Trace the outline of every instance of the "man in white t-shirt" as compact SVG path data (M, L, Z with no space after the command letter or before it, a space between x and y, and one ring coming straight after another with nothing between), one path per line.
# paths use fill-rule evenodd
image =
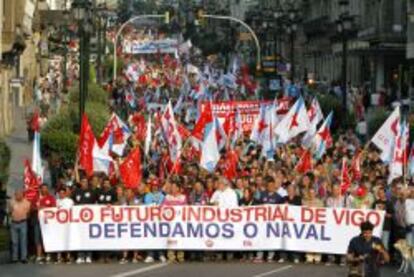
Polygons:
M405 220L407 227L407 232L406 237L408 242L410 246L414 247L414 188L412 188L407 190L407 198L405 201Z
M217 181L217 189L213 194L210 200L210 203L221 208L230 208L237 207L238 205L238 198L236 192L230 187L230 183L226 178L222 177Z
M58 192L58 199L56 200L56 204L57 208L62 209L69 209L74 205L74 201L69 197L70 193L66 187L61 187Z
M210 200L211 204L219 207L220 208L233 208L238 207L238 200L237 193L231 188L230 183L226 178L222 177L216 181L216 190L213 194ZM234 256L234 252L225 252L227 261L231 261ZM218 252L216 258L218 260L223 260L223 252Z
M58 198L56 201L56 207L59 209L70 209L74 206L74 201L69 197L70 193L70 192L69 188L63 187L61 187L58 191ZM72 259L70 253L71 252L67 252L65 256L66 256L66 260L64 262L64 259L61 252L59 252L58 254L57 252L57 257L56 264L61 264L59 263L65 262L68 264L72 263Z

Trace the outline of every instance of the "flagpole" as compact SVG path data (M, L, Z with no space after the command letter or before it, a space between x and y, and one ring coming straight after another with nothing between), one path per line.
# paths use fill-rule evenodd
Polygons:
M407 175L408 167L405 155L404 154L404 158L403 173L403 179L404 185L406 189L408 188Z
M408 155L410 154L411 150L409 140L409 122L407 122L407 117L405 117L404 122L403 120L404 125L403 127L405 132L403 134L404 138L403 136L402 140L405 141L403 152L403 177L404 185L406 189L408 188L408 184L407 180L408 174ZM408 152L407 150L408 148Z
M169 173L166 179L167 180L169 180L176 166L177 162L179 162L180 159L184 150L190 141L191 139L191 135L184 143L182 148L180 152L178 154L176 161L174 161L173 167L171 171Z

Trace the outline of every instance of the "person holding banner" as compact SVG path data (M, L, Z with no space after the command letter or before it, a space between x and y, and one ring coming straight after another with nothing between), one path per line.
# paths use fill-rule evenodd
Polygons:
M361 234L351 239L348 247L347 256L347 260L352 266L350 269L349 276L359 276L380 277L380 266L390 260L390 257L388 253L385 249L380 238L373 236L373 224L368 221L364 221L360 226Z
M407 226L407 229L406 238L408 245L414 249L414 188L413 187L407 189L407 197L405 201L405 222ZM414 261L412 261L412 267L414 270Z
M115 192L112 188L110 181L108 177L106 177L103 181L101 188L95 190L96 192L97 199L97 203L103 205L111 205L115 204L117 200L117 196ZM103 252L100 258L105 263L109 263L111 260L111 253L109 252Z
M135 190L131 188L129 188L125 190L125 197L126 198L122 199L124 201L118 204L122 205L133 206L143 205L145 203L138 198ZM123 251L121 260L119 262L120 264L124 264L128 263L128 259L129 253L128 251ZM133 251L133 255L132 262L134 264L138 263L138 262L141 258L138 252L139 251ZM139 186L144 186L144 183Z
M257 202L254 198L254 192L252 187L247 186L242 192L242 196L239 202L239 206L242 207L248 206L252 206L257 204ZM253 251L244 251L241 255L241 262L246 262L253 261L255 256L255 252Z
M287 190L287 194L283 199L283 204L291 205L296 206L301 206L302 204L302 199L298 192L296 185L290 183L287 187L286 192ZM298 253L294 252L293 251L291 255L295 264L299 264L301 257L302 256ZM282 252L284 251L280 252L280 257L278 262L281 263L288 260L288 252Z
M216 182L216 190L213 194L210 200L210 203L221 208L231 208L238 207L238 198L236 192L231 188L230 183L226 178L220 177ZM232 252L228 252L226 256L227 260L232 260L234 256ZM217 253L216 260L223 260L223 253Z
M283 197L277 192L280 188L280 184L279 182L275 182L274 178L269 176L266 181L267 181L267 189L261 194L260 203L262 204L269 205L273 205L282 204L283 202ZM263 261L264 251L260 251L256 253L258 254L254 260L255 263L262 263ZM273 262L274 256L275 256L275 252L270 250L267 254L267 262Z
M38 211L45 208L55 207L56 205L56 200L54 196L49 193L49 190L47 184L42 184L40 188L40 196L38 201L36 205ZM36 213L34 228L34 234L36 249L36 262L40 264L44 263L43 262L43 244L41 232L40 228L40 224L38 220L37 214ZM46 263L48 263L52 260L50 254L46 254L46 258L45 259Z
M73 200L75 205L94 204L95 204L96 198L95 192L90 188L88 180L86 177L82 177L78 186L73 192L72 197ZM77 264L88 263L92 263L92 253L90 252L78 252L78 257L76 261Z
M160 185L158 180L154 179L150 181L151 191L145 194L144 199L144 204L147 205L160 205L164 202L165 196L165 195L160 189ZM144 262L147 263L153 263L154 261L154 251L148 251L147 257L145 258ZM159 259L164 264L167 260L163 251L158 251L158 255Z
M202 181L198 180L194 183L194 184L193 188L189 194L188 204L194 206L204 206L208 204L208 197L204 190L204 187ZM195 260L202 261L203 257L203 252L201 251L192 251L190 254L190 259L194 261Z
M66 187L60 187L58 191L58 195L59 197L56 201L56 206L57 208L66 209L70 209L74 204L73 200L69 197L70 195L70 189ZM70 252L66 252L66 263L71 265L72 261L72 260ZM57 257L56 264L59 264L63 262L62 254L60 251L58 254L57 252Z
M166 196L163 205L170 206L176 206L185 205L187 204L187 200L185 195L181 193L181 188L178 184L177 182L172 182L170 187L170 191ZM182 251L177 251L169 250L167 253L168 260L170 263L174 263L178 262L183 263L184 261L184 252Z
M326 207L331 208L347 208L349 205L345 196L341 194L341 186L338 184L334 184L332 187L332 191L331 195L327 198L326 203ZM336 262L335 261L336 257L338 257L338 255L328 255L325 265L329 266ZM341 266L345 266L345 256L340 256L340 264Z
M313 207L324 207L324 204L320 199L316 198L316 190L312 187L310 187L306 196L303 203L304 206ZM314 263L318 264L320 263L322 258L321 254L313 253L306 253L306 263Z

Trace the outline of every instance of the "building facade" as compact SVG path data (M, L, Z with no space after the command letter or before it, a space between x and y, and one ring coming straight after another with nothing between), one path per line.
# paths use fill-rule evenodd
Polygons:
M407 69L405 56L406 51L407 24L406 19L407 5L405 1L401 0L388 1L384 0L349 0L349 12L353 19L352 31L347 35L348 45L348 58L347 79L353 85L365 85L373 91L377 91L383 87L388 88L398 94L405 93L405 85ZM339 9L338 1L328 0L315 0L311 1L304 1L302 5L303 17L303 29L305 37L304 54L304 68L313 75L316 80L332 82L341 80L342 49L341 36L338 32L336 21L339 16Z
M18 116L24 116L17 113L19 107L24 107L32 102L33 84L38 75L38 64L36 55L37 51L37 42L35 38L32 26L33 19L38 2L35 0L17 0L13 1L1 0L0 5L2 11L0 14L2 24L1 31L1 50L0 85L0 137L10 133L14 127L14 119Z

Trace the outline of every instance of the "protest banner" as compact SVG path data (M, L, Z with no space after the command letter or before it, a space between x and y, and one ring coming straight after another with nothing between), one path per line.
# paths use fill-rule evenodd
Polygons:
M242 121L242 124L244 132L249 132L252 130L255 118L258 116L260 109L260 104L271 105L274 101L267 101L251 100L249 101L220 101L212 103L213 113L218 118L223 122L228 117L234 118L237 109L239 109ZM280 116L286 114L290 107L290 98L284 98L278 101L278 107L277 112ZM206 103L202 103L201 107L201 111L203 111L205 107Z
M274 250L280 249L293 251L344 254L351 238L359 234L361 222L368 220L375 226L374 235L381 236L385 212L374 210L341 209L331 208L314 208L302 206L270 205L243 207L227 209L210 206L108 206L86 205L84 206L75 206L70 209L47 208L39 211L39 217L44 245L46 252L72 251L115 250L175 249L192 250L224 250L241 251Z

